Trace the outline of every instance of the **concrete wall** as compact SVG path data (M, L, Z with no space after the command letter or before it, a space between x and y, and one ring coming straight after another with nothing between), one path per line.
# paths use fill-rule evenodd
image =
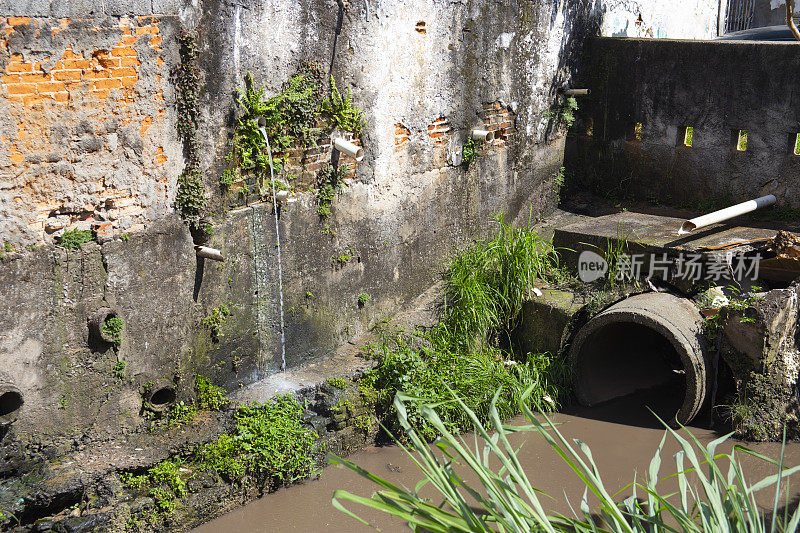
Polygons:
M564 131L552 126L549 112L583 58L583 40L602 28L608 5L599 2L395 0L372 3L369 21L363 1L340 4L332 0L241 2L209 0L194 3L144 2L115 3L19 2L1 4L0 49L0 240L9 244L0 263L3 315L0 325L0 381L16 386L26 399L12 426L17 437L68 443L83 436L92 441L116 427L137 432L143 419L143 396L148 384L173 383L180 399L190 396L191 373L199 370L230 390L275 372L282 366L274 218L270 204L238 206L217 184L238 110L234 99L247 71L273 95L303 59L320 60L365 113L367 125L358 141L367 152L364 160L352 167L347 189L334 201L332 217L320 221L310 181L297 186L294 202L282 208L280 223L288 367L320 359L397 311L437 279L443 260L456 248L487 233L491 214L501 210L513 217L545 216L558 196L554 180L563 161ZM184 155L175 128L175 94L169 78L178 61L176 37L182 28L197 32L202 76L199 155L214 234L207 243L224 250L225 263L196 260L188 228L174 217L172 202ZM109 307L126 321L120 349L92 342L87 321L98 307ZM454 160L471 127L495 128L500 140L483 148L467 171ZM99 240L71 253L52 245L59 232L72 227L93 227ZM232 311L215 340L201 321L224 303ZM293 162L309 175L335 156L324 142L310 160ZM126 362L123 380L113 375L113 364ZM356 305L360 292L373 296L366 307Z
M583 117L576 126L576 136L567 160L572 187L589 187L600 193L632 197L671 204L696 205L701 202L738 201L765 194L776 194L780 205L799 207L800 156L794 154L795 142L800 131L800 100L791 88L799 82L800 46L789 43L702 42L599 38L591 43L591 63L582 82L593 90L591 97L581 100ZM736 150L739 130L747 130L748 142L746 151ZM683 145L686 126L694 127L692 147Z
M601 35L608 37L662 38L681 39L712 39L722 33L727 5L727 1L690 0L681 2L679 6L674 2L655 0L606 0L597 7L603 12L601 28Z

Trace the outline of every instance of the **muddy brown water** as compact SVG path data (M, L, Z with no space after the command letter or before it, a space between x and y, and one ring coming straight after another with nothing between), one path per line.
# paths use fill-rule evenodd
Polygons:
M265 496L195 529L194 533L299 531L371 532L376 530L360 523L334 508L331 503L332 493L339 488L363 496L370 496L377 487L341 466L329 466L323 470L318 480L301 483ZM663 426L643 407L632 408L629 399L620 399L592 409L575 407L551 416L562 434L569 440L576 438L588 444L608 490L613 493L619 491L636 479L641 481L664 434ZM577 511L585 486L537 433L511 435L512 444L523 444L519 457L533 485L551 496L541 498L547 512L571 515L569 502ZM421 473L399 447L370 447L347 458L390 482L413 488L422 477ZM678 488L675 479L664 479L675 471L673 455L680 449L675 439L668 435L661 457L659 492L672 492ZM349 504L349 508L384 532L409 531L405 523L379 512ZM746 477L752 483L776 472L776 467L749 456L741 455ZM780 455L781 443L750 444L748 447L775 459ZM689 427L690 431L705 445L720 436L720 432L700 427ZM784 463L789 466L800 464L800 443L787 443ZM794 475L789 481L788 498L794 505L800 498L800 475ZM774 491L774 486L756 495L759 504L770 509ZM729 452L735 441L731 440L717 452ZM618 496L619 501L630 495L630 490L623 490ZM510 424L526 424L524 418L516 417Z

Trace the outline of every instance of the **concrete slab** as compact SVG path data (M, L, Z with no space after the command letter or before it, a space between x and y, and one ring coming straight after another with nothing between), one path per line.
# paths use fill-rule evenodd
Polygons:
M771 239L777 234L777 230L739 226L734 224L719 224L682 236L677 235L683 219L629 212L623 212L594 218L590 218L562 227L556 228L553 241L561 256L563 262L571 268L577 268L577 258L583 250L592 250L602 255L608 248L610 242L623 242L628 253L667 254L671 257L684 253L698 253L709 255L714 253L710 248L737 243L745 243L727 250L739 254L753 251L755 247L744 242L762 239Z

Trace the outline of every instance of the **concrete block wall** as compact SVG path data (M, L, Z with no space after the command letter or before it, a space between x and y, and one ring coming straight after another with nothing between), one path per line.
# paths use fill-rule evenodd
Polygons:
M590 96L579 100L581 107L575 138L567 155L567 176L572 189L591 188L599 193L650 200L655 203L695 206L701 201L713 204L732 203L767 194L776 194L780 206L800 208L800 156L796 148L800 127L800 102L794 88L800 75L800 45L780 42L687 41L599 38L590 43L591 62L580 83L593 91ZM686 127L692 127L692 146L686 144ZM746 147L738 141L746 131Z

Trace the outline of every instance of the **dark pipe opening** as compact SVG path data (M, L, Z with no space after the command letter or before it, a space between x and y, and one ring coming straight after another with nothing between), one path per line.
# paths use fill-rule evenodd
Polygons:
M626 418L633 416L650 426L655 421L648 409L653 410L664 422L672 422L682 406L686 392L686 382L685 371L680 357L670 340L656 330L641 324L630 322L612 322L591 333L584 341L576 360L577 383L594 406L620 411L617 415Z
M13 391L7 391L0 395L0 417L10 415L19 410L23 406L24 401L21 393L11 390Z
M158 389L151 395L150 402L154 407L164 407L172 403L176 400L176 392L174 388L170 387L162 387Z

